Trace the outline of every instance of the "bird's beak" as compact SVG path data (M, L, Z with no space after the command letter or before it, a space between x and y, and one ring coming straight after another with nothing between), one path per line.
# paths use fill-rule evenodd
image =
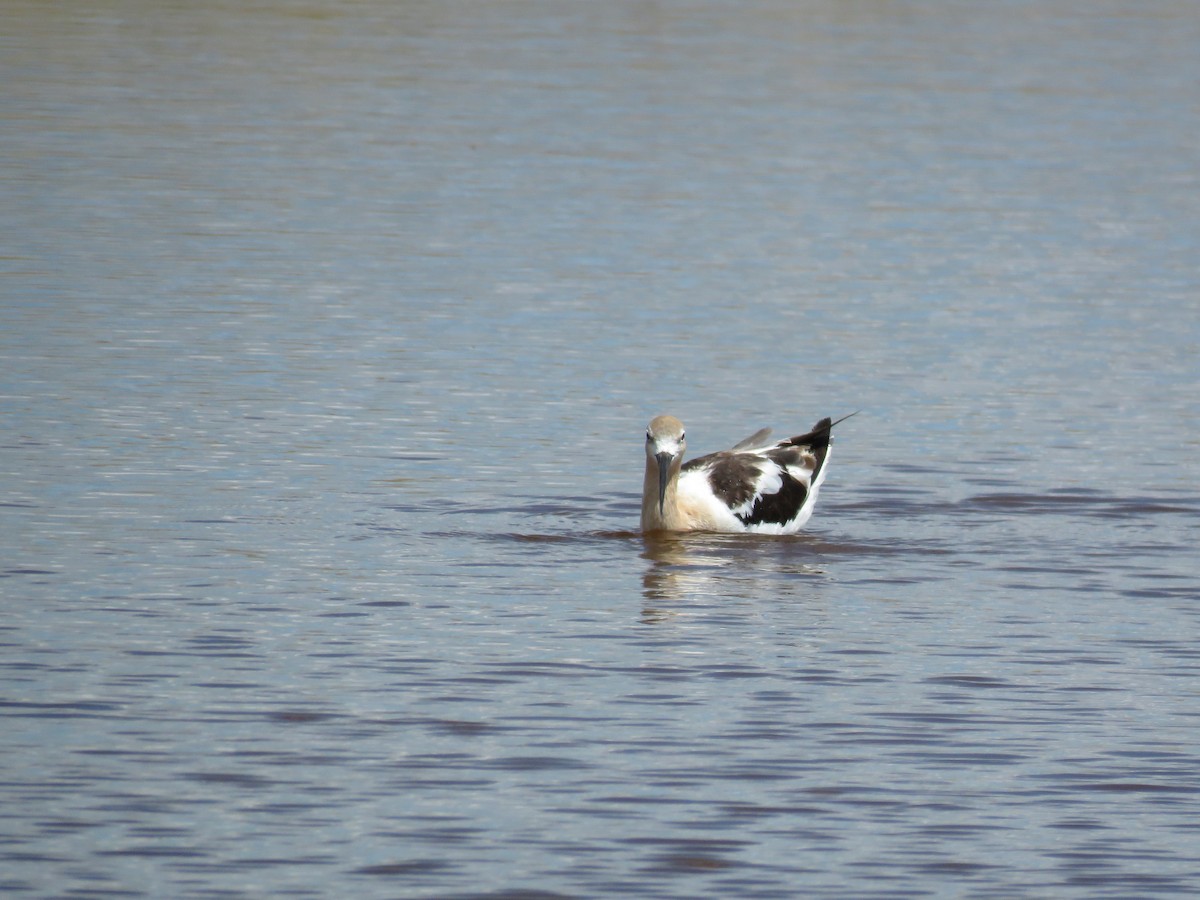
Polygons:
M658 461L659 475L659 501L660 517L664 514L665 495L667 486L669 471L674 458L671 453L664 451L656 454L655 457Z

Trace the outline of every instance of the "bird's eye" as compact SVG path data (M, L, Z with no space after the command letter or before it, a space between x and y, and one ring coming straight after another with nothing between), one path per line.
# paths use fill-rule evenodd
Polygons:
M647 441L652 440L652 436L649 430L648 429L646 433L646 437Z
M680 440L684 440L686 435L685 432L681 432L680 436Z

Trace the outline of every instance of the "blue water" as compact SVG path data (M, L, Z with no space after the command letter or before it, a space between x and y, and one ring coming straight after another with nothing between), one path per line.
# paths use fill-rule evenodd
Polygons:
M0 302L0 892L13 897L1193 897L1200 889L1200 612L1199 191L1200 14L1190 3L678 3L298 4L9 4L1 47ZM767 424L783 435L861 408L839 431L816 515L798 538L637 535L644 424L658 412L680 416L696 455L725 447Z

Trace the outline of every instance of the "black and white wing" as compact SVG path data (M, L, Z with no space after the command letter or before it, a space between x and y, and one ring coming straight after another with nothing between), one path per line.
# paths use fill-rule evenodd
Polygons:
M829 452L831 420L825 417L810 432L766 446L758 446L767 436L761 431L729 450L701 457L685 464L681 473L681 489L686 482L691 493L728 519L731 526L741 525L738 530L785 534L798 530L811 516Z

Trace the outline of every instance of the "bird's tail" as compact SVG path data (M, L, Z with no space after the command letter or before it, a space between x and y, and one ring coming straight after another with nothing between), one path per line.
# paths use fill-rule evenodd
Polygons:
M855 411L836 420L826 417L818 421L808 433L790 438L789 443L802 446L827 446L830 441L832 428L851 417L857 415L859 411Z
M836 420L826 417L818 421L814 426L811 431L806 434L793 437L788 441L791 445L800 447L815 456L816 462L811 478L814 492L824 479L825 464L829 453L833 427L858 413L855 411Z

